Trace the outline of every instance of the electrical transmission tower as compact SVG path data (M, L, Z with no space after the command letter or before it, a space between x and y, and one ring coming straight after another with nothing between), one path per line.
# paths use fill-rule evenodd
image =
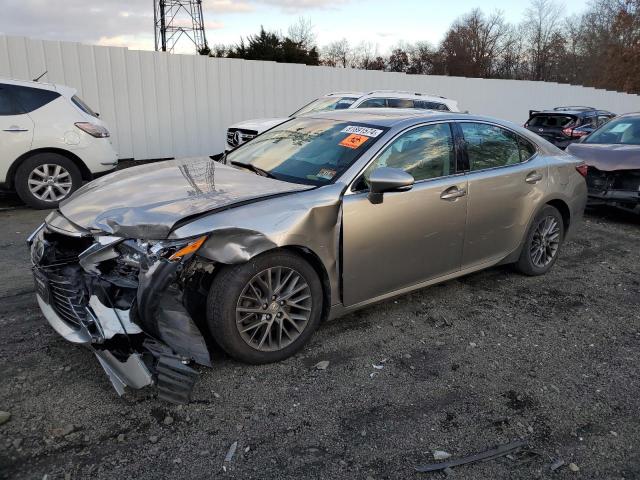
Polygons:
M196 54L208 50L208 46L205 33L202 9L202 0L154 0L155 50L173 52L178 41L185 35L195 46Z

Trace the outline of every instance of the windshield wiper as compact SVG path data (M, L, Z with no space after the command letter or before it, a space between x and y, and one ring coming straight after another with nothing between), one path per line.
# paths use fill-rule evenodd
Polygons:
M254 165L235 161L231 161L230 163L237 166L250 170L259 175L262 176L274 179L277 179L274 175L269 172Z

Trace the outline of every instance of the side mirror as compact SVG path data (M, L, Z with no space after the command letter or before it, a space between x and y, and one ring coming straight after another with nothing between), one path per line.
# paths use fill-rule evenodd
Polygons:
M368 197L372 204L378 204L383 202L383 193L390 192L407 191L413 187L415 180L413 176L401 169L386 167L380 167L372 172L369 178L369 187L370 189Z

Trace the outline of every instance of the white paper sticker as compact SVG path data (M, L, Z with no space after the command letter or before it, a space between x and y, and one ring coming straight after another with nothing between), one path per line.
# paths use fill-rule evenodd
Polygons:
M340 131L343 133L356 134L371 137L376 137L383 133L383 130L376 129L367 127L357 126L349 126Z
M615 133L622 133L626 131L631 125L631 123L620 123L611 128L610 132Z

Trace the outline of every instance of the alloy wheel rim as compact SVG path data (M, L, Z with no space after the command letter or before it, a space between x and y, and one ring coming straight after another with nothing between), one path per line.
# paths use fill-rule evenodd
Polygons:
M312 305L312 297L309 285L300 273L288 267L272 267L262 271L256 275L246 284L239 297L236 308L236 326L243 341L256 350L266 352L282 350L295 341L304 331L311 317Z
M28 186L30 191L33 196L42 201L49 202L57 202L63 199L70 193L72 186L72 179L70 174L65 168L60 165L54 164L44 164L38 166L32 170L28 178Z
M545 267L551 263L555 257L559 247L560 241L560 226L558 220L552 216L548 216L539 222L534 232L530 250L531 259L533 264L538 267Z

